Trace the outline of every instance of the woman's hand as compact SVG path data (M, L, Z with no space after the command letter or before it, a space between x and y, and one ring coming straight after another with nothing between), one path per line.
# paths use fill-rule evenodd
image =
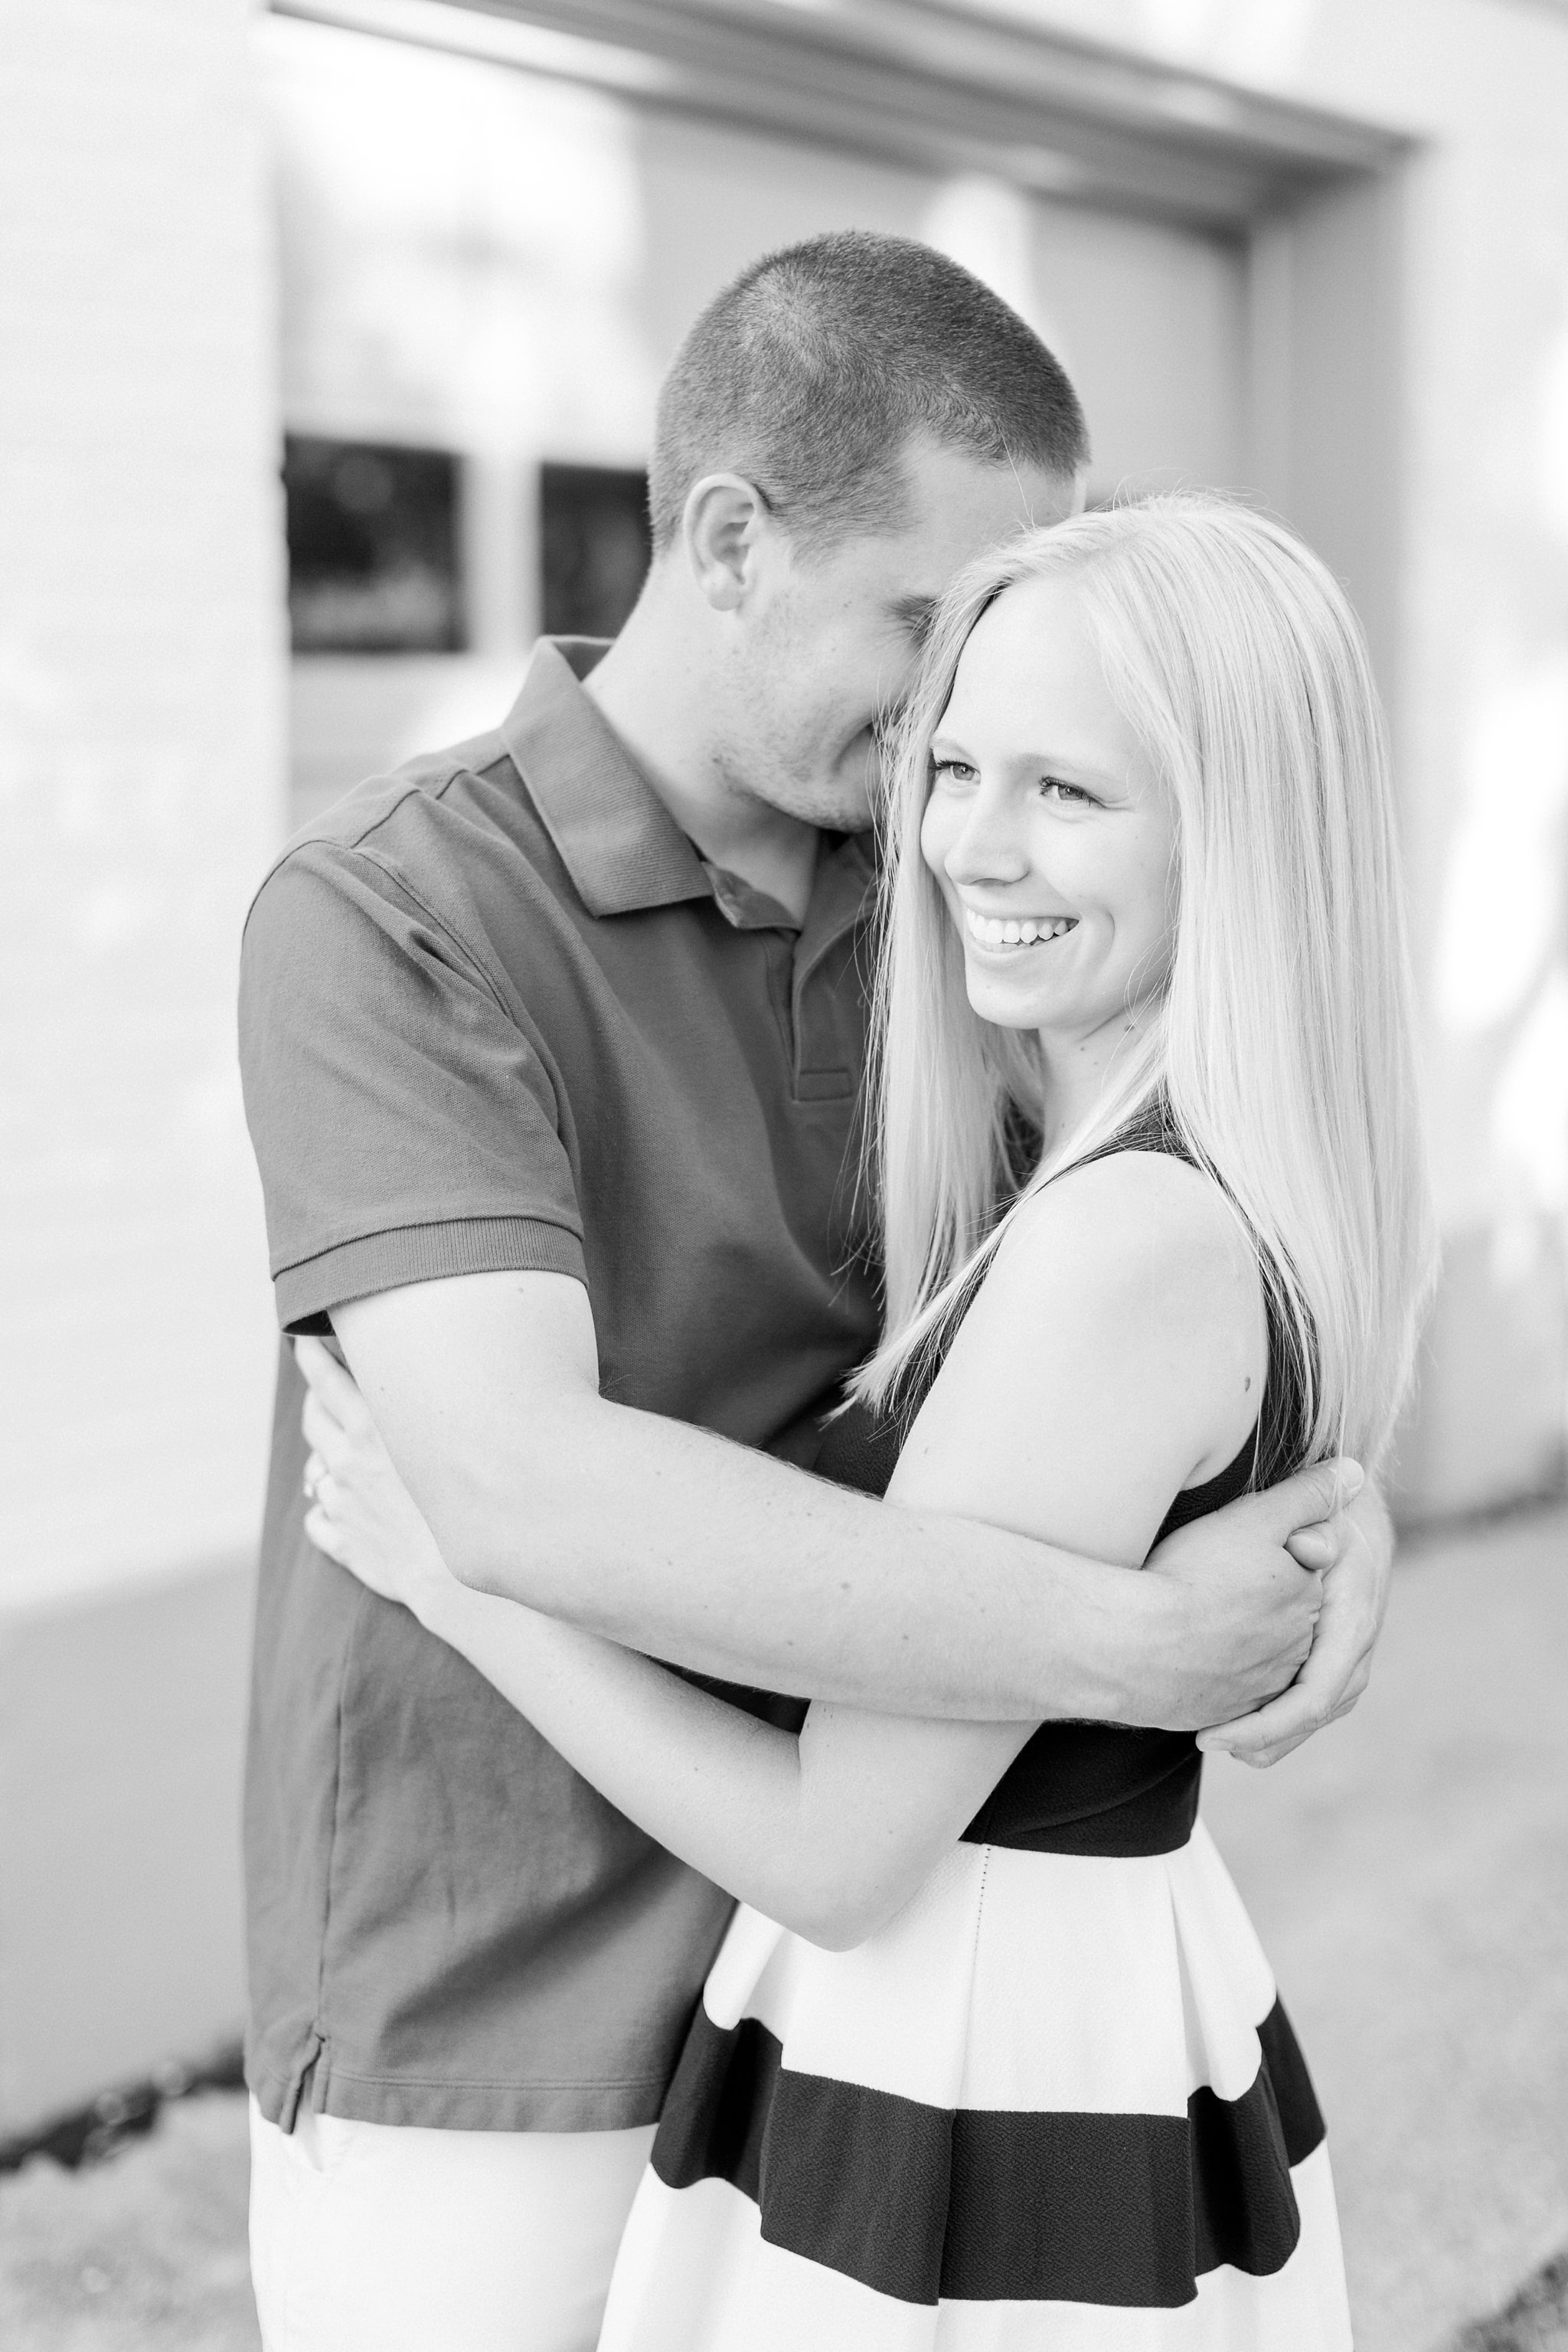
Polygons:
M312 1544L384 1598L405 1604L424 1622L444 1597L461 1591L445 1567L434 1538L394 1466L368 1409L351 1375L320 1340L304 1337L295 1343L296 1359L309 1387L301 1422L310 1451L303 1483L310 1506L304 1523Z

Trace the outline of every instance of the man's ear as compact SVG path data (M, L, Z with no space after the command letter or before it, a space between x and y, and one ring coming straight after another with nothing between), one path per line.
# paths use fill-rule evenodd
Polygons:
M737 610L754 583L759 541L772 520L761 492L742 477L727 473L703 477L690 488L681 518L683 545L695 579L709 604L717 611Z

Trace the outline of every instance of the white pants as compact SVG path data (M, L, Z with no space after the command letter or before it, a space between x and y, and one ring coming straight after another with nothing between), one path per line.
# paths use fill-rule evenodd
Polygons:
M376 2125L314 2115L302 2105L292 2135L267 2122L251 2103L250 2249L264 2352L593 2352L618 2242L653 2140L653 2128L565 2134L453 2131Z

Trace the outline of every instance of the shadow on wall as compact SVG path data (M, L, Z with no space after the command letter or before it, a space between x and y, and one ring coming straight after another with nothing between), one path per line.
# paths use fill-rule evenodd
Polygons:
M142 2094L101 2114L86 2112L108 2085L173 2086L195 2054L230 2046L244 2011L237 1819L253 1580L247 1566L236 1563L109 1599L84 1599L73 1609L14 1616L0 1631L0 2144L32 2137L62 2117L72 2118L67 2139L134 2122Z

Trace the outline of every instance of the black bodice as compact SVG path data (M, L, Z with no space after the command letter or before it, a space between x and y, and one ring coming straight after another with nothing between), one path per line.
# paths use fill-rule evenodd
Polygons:
M1046 1723L1032 1736L965 1832L965 1840L1039 1852L1126 1856L1173 1852L1186 1842L1195 1820L1203 1759L1191 1733L1077 1721ZM829 1425L815 1467L818 1475L874 1496L885 1494L913 1412L880 1422L857 1403ZM1213 1480L1178 1494L1159 1531L1159 1538L1241 1496L1250 1484L1256 1448L1255 1434Z
M964 1833L967 1840L1040 1852L1123 1856L1171 1853L1187 1842L1197 1811L1203 1758L1191 1733L1076 1721L1046 1723L1032 1737ZM1176 1495L1155 1540L1237 1498L1260 1476L1264 1483L1295 1467L1295 1384L1271 1315L1268 1370L1258 1423L1231 1463L1213 1478ZM877 1496L885 1494L910 1424L941 1359L895 1415L879 1420L857 1403L829 1423L815 1465L817 1475ZM1093 1157L1125 1150L1159 1150L1187 1158L1167 1114L1157 1105Z

